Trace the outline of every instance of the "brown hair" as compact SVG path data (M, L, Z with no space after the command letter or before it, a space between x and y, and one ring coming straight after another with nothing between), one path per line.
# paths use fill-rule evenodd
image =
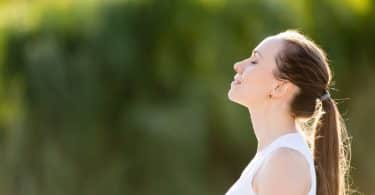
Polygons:
M350 156L350 141L346 129L345 124L338 110L335 100L329 97L324 99L320 99L323 95L328 93L331 84L332 76L327 57L325 53L319 46L306 36L295 30L288 30L275 35L283 41L283 46L280 52L275 57L277 68L274 72L275 78L287 80L291 82L299 88L298 92L291 102L290 109L291 114L297 119L305 119L305 124L308 120L312 130L310 139L307 140L313 151L313 155L317 179L317 195L346 195L350 193L349 178Z

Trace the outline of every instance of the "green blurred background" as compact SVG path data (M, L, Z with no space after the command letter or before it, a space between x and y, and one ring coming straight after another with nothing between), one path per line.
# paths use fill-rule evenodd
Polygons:
M322 46L327 52L334 72L335 86L334 97L341 100L339 106L346 121L352 140L352 169L353 187L361 194L375 194L374 111L375 85L375 21L374 2L369 0L246 0L117 0L58 0L52 1L0 0L0 195L122 195L126 194L145 195L209 195L224 194L237 178L256 151L256 140L251 127L248 110L228 100L227 93L234 75L233 63L248 56L253 48L265 37L291 28L301 30Z

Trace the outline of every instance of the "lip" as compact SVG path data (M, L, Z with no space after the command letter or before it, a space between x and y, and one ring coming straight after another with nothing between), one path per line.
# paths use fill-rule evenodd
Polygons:
M241 84L241 80L238 78L242 77L238 74L237 74L233 76L235 77L234 78L233 82L236 84Z
M237 80L233 80L231 84L233 85L237 85L241 84L241 81Z

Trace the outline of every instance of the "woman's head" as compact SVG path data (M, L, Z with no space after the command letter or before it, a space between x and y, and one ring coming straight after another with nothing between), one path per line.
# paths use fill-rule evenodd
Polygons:
M234 80L231 84L231 88L228 94L229 99L235 102L245 106L251 109L259 105L263 105L267 102L271 101L276 102L274 101L280 102L285 104L290 101L290 100L296 92L297 88L290 82L286 82L288 81L279 79L275 73L278 69L275 58L280 52L284 46L284 41L276 36L270 36L265 39L254 48L250 56L234 64L234 69L236 73Z
M331 80L331 73L324 52L311 41L298 32L289 30L266 38L255 48L250 56L234 64L234 68L237 74L235 76L228 95L231 100L250 108L254 107L267 101L278 101L284 103L288 103L290 108L290 114L296 117L306 118L311 117L315 110L316 99L323 95L328 88Z
M327 95L332 80L332 76L328 61L325 52L315 43L310 39L297 31L289 30L269 37L262 41L255 49L250 57L235 63L234 68L237 73L229 91L228 95L230 99L251 109L259 106L263 106L269 103L276 104L287 109L289 114L297 120L304 119L300 121L313 121L310 126L313 130L313 140L307 140L312 144L317 175L317 194L322 195L343 195L348 193L346 175L348 174L350 151L348 136L343 122L337 108L335 101ZM321 100L322 95L328 97Z

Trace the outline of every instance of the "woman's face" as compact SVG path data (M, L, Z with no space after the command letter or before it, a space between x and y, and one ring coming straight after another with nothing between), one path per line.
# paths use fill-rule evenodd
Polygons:
M267 100L272 93L272 89L278 81L274 76L273 72L276 68L275 56L282 47L282 40L276 37L268 37L261 42L253 51L249 57L239 61L234 64L235 75L228 94L229 99L234 102L238 103L245 106L249 108L255 105L261 104Z

